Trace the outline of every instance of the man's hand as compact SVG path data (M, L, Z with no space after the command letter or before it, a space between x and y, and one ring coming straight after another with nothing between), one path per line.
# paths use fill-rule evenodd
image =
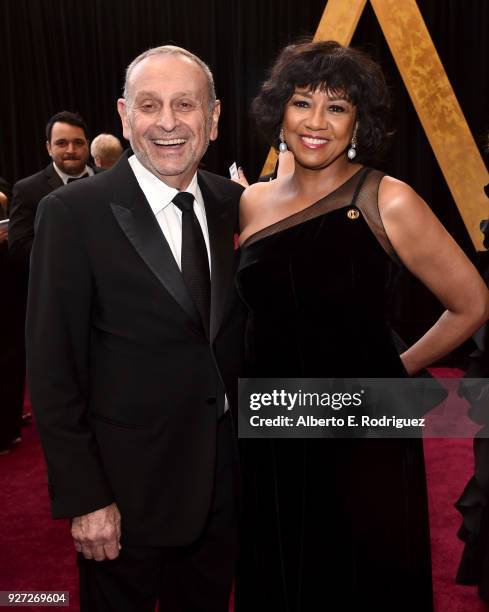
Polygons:
M72 519L71 532L77 552L81 552L86 559L94 559L98 561L115 559L119 554L120 547L121 524L121 518L116 503L110 505L90 513Z

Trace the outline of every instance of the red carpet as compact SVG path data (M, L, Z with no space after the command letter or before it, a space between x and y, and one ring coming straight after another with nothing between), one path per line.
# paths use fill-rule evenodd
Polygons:
M78 600L75 558L67 521L54 521L50 520L45 470L35 426L32 422L23 428L23 443L9 455L0 457L0 489L3 493L0 511L0 590L57 590L70 592L71 606L62 610L78 610ZM472 455L471 440L452 440L434 439L425 441L429 496L435 600L435 612L489 612L489 607L479 600L475 588L455 585L454 578L462 547L456 536L460 520L453 504L461 492L472 470ZM460 376L459 371L435 370L438 376ZM44 611L45 607L30 607L24 609Z
M473 472L472 439L428 439L424 441L429 501L435 612L489 612L489 607L478 598L476 588L456 585L454 579L463 548L462 544L456 536L460 523L460 516L453 506ZM440 368L435 368L430 370L436 377L451 378L459 378L463 373L459 370ZM466 412L468 405L464 400L460 399L460 410Z
M23 442L8 455L0 457L0 489L2 493L2 503L0 509L0 590L43 590L70 591L70 607L57 608L64 610L79 610L77 579L75 571L75 554L70 535L68 521L54 521L50 519L45 467L35 426L31 421L22 431ZM50 608L36 606L22 609L37 610L45 610Z

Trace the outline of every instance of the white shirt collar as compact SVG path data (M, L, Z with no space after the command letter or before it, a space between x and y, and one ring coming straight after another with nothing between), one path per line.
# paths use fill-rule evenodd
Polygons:
M132 155L127 159L142 190L145 195L152 210L155 215L168 206L179 191L168 185L162 180L157 177L141 164L136 155ZM192 194L195 200L199 206L204 207L200 197L198 197L199 191L196 171L189 184L184 191Z
M82 177L84 174L88 174L90 176L94 176L94 171L90 166L86 165L82 172L77 175L68 175L61 170L56 164L57 163L53 162L53 166L56 172L62 180L65 185L68 183L68 179L72 178L75 179Z

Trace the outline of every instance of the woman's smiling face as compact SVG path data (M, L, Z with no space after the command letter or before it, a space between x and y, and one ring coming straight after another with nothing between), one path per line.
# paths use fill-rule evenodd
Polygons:
M287 103L284 110L283 125L285 139L289 149L293 152L296 162L303 167L313 169L321 169L328 166L342 155L346 155L346 150L350 144L355 130L357 113L356 107L339 92L334 92L327 90L312 90L307 87L296 87L295 92Z

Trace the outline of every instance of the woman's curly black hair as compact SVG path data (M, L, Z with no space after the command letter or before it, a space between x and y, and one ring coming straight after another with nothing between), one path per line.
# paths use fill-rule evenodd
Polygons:
M306 42L302 41L284 48L270 70L269 77L263 84L259 93L252 103L252 113L258 126L270 143L276 147L285 107L297 87L306 87L312 90L328 91L341 95L356 107L358 125L357 136L357 161L375 158L385 149L387 142L387 124L390 107L390 97L384 77L379 65L363 52L353 48L345 47L334 41Z

